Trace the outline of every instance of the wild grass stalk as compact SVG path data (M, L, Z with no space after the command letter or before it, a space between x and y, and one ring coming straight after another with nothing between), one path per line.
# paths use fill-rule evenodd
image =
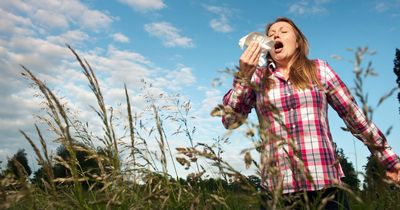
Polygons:
M113 126L112 125L112 107L110 110L110 117L108 117L108 112L106 107L101 89L96 76L94 72L89 63L85 59L84 62L71 46L67 45L70 50L75 56L83 70L83 73L86 77L89 83L89 87L95 95L98 104L99 110L91 106L92 108L97 114L103 122L103 128L105 132L105 137L104 142L108 149L112 149L113 158L113 162L114 172L119 173L120 168L120 164L118 154L118 145Z
M41 132L37 126L38 125L35 125L36 131L39 137L42 147L45 158L43 158L43 157L39 150L33 142L31 138L24 132L20 131L22 134L32 147L38 159L38 164L42 166L48 177L48 181L47 181L43 179L41 181L43 182L45 189L50 191L52 195L56 198L55 186L53 181L54 179L54 174L52 168L53 168L52 161L49 157L46 143L42 136Z
M145 95L148 107L142 113L133 112L128 87L124 85L127 119L123 134L119 133L115 110L106 104L98 79L94 71L87 61L79 56L71 47L67 45L80 65L92 92L96 98L97 108L90 106L101 122L102 133L90 131L88 123L83 123L80 118L73 119L69 110L51 90L29 70L23 66L24 71L23 75L29 79L39 91L45 102L47 117L37 117L47 125L56 137L56 142L61 144L65 149L67 154L58 153L54 156L50 155L44 135L35 124L42 151L24 131L20 131L32 147L46 176L39 177L42 187L35 183L29 183L22 170L18 173L26 180L17 180L11 176L1 179L0 190L1 208L72 209L244 209L259 209L261 204L269 209L288 209L283 194L283 177L273 155L264 149L272 144L275 149L281 148L289 155L289 149L294 155L289 164L298 180L312 180L306 171L306 167L298 154L295 142L267 132L271 125L266 119L263 124L241 121L246 127L244 132L245 139L252 141L254 146L242 150L245 167L256 170L255 175L248 176L233 166L230 161L223 158L224 144L228 142L232 130L228 131L225 137L217 137L212 145L202 142L196 142L194 135L197 127L191 128L189 112L191 108L190 102L180 103L179 99L155 98L150 94ZM356 97L363 96L363 111L372 117L372 108L367 105L368 101L363 86L366 76L375 74L370 64L366 67L367 74L360 66L366 49L362 49L356 58ZM325 204L334 198L330 196L311 201L305 193L298 196L305 197L292 204L308 209L322 209ZM169 143L169 137L183 134L190 144L176 148L178 155L174 155ZM365 207L360 201L359 194L343 184L334 186L347 192L353 200L358 200L358 204ZM217 116L234 113L231 108L220 105L212 111L212 115ZM270 177L277 186L272 192L262 187L262 182L265 177ZM275 116L275 121L285 126L275 106L267 107ZM181 164L189 174L185 179L179 173L175 161ZM378 101L378 106L394 92L392 90ZM258 152L261 157L259 162L252 157L252 152ZM161 100L172 102L161 106L157 103ZM176 131L170 135L166 132L176 127ZM60 176L58 168L62 168L65 176ZM218 175L213 174L209 168L218 170ZM103 145L96 147L95 141L100 141ZM173 172L169 172L169 166L173 166ZM14 201L22 202L17 205ZM257 133L263 141L259 140Z
M50 117L54 120L56 131L57 134L59 134L58 139L65 147L68 151L71 157L68 161L69 168L71 173L74 190L74 194L82 207L87 207L83 197L83 192L81 186L79 182L79 176L78 171L76 154L73 148L73 140L70 131L70 126L68 117L61 102L58 99L48 87L34 75L24 66L21 67L25 70L23 75L30 79L39 89L42 94L45 98L47 107L50 112Z
M128 121L129 127L129 134L131 142L131 152L130 156L132 157L133 161L133 170L135 169L136 163L136 152L137 150L135 144L135 131L132 113L131 108L131 106L128 91L125 83L124 86L125 94L127 106ZM136 180L135 177L134 180Z

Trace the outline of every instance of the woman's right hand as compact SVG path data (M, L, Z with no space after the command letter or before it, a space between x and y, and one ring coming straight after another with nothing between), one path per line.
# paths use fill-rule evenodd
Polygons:
M250 80L257 66L258 62L261 52L261 45L256 42L252 42L246 49L241 56L239 62L240 66L239 66L241 74L245 77L244 80L245 78L248 82Z

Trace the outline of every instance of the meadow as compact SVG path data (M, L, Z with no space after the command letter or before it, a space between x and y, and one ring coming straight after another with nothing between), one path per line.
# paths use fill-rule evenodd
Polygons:
M255 167L258 172L252 175L246 175L235 169L222 155L229 137L216 137L211 145L195 141L195 127L191 127L189 114L191 110L190 102L183 102L173 98L145 96L148 107L141 113L135 113L132 109L131 95L125 85L125 93L127 118L122 120L125 125L117 125L113 108L105 104L101 86L94 70L86 60L81 58L72 48L68 46L80 66L90 88L96 99L92 111L96 113L101 129L96 133L92 132L89 125L73 114L64 102L45 83L26 67L22 65L23 75L30 82L43 102L44 115L39 118L51 133L51 138L44 134L39 125L35 125L36 135L32 136L21 130L21 135L31 146L36 155L40 169L30 175L23 163L15 158L9 158L10 167L2 171L0 183L0 209L227 209L260 209L261 205L268 209L292 209L295 204L304 209L322 209L330 197L314 201L300 200L292 206L285 206L281 189L273 192L262 189L260 171L262 167L267 167L269 176L277 176L279 169L271 165L260 165L259 160L251 157L251 151L257 151L263 154L260 149L265 142L257 140L259 135L266 137L268 134L259 129L258 125L250 122L245 123L248 140L253 142L254 146L241 152L246 167ZM400 209L400 187L385 178L383 170L372 156L365 168L363 187L357 180L357 174L342 152L338 149L338 161L344 165L346 176L355 178L334 186L343 190L349 196L351 209ZM374 73L371 66L363 67L362 60L369 48L359 48L355 53L355 94L362 106L366 115L372 118L373 110L365 98L367 94L363 89L363 81ZM181 134L187 139L182 139L186 146L170 148L171 135L165 130L168 124L174 124L177 129L172 135ZM210 110L212 115L217 117L230 112L229 108L220 105ZM55 141L59 146L55 154L48 150L48 141ZM379 104L396 92L399 88L393 88L380 99ZM178 174L177 167L187 168L188 174L185 178ZM211 173L205 169L213 167L217 173ZM169 103L159 103L161 98ZM157 145L157 148L150 148L150 145Z

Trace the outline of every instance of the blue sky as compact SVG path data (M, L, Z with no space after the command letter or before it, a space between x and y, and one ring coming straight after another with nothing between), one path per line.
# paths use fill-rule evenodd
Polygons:
M197 117L191 123L197 127L197 140L206 141L223 134L225 130L218 119L209 117L210 110L221 101L223 94L230 88L231 77L224 78L222 85L215 87L211 85L214 78L222 76L219 72L227 67L232 68L237 65L241 52L237 44L241 37L252 31L263 32L266 24L279 16L291 17L308 38L310 45L310 57L327 60L349 87L353 87L352 63L334 60L331 55L339 55L347 59L353 59L353 54L345 49L367 46L378 54L366 58L365 62L371 61L379 76L364 83L372 105L376 104L380 96L396 85L393 70L393 60L396 47L400 49L400 0L358 0L354 1L334 0L272 1L226 1L207 0L203 1L153 0L120 0L116 1L96 0L47 1L43 0L29 1L6 0L0 2L0 92L2 99L0 103L0 158L3 162L19 148L27 148L31 162L35 160L31 150L22 138L17 129L33 132L34 115L40 108L39 100L33 97L35 92L29 86L27 81L21 78L19 64L25 65L56 90L73 109L86 110L93 99L86 87L78 65L64 43L72 45L82 56L86 58L99 75L107 102L115 106L124 102L122 84L126 83L131 92L135 110L145 109L145 101L141 95L142 78L152 83L151 93L156 95L162 93L172 94L179 93L182 100L190 100L192 104L192 116ZM399 104L395 97L391 97L375 113L374 121L384 132L392 124L393 130L388 139L390 145L400 154L400 129L398 109ZM347 156L355 163L353 137L339 128L344 125L334 112L330 112L331 127L335 142L344 149ZM239 152L250 144L238 135L232 137L231 144L227 145L225 157L235 165L242 168ZM359 141L355 140L358 170L362 170L368 151ZM83 120L91 122L96 116L85 111L78 114ZM182 146L188 143L175 140L172 146Z

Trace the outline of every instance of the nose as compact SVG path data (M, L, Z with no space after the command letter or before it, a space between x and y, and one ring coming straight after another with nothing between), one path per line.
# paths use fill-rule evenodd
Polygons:
M277 32L275 32L273 36L274 40L275 39L279 38L279 33Z

